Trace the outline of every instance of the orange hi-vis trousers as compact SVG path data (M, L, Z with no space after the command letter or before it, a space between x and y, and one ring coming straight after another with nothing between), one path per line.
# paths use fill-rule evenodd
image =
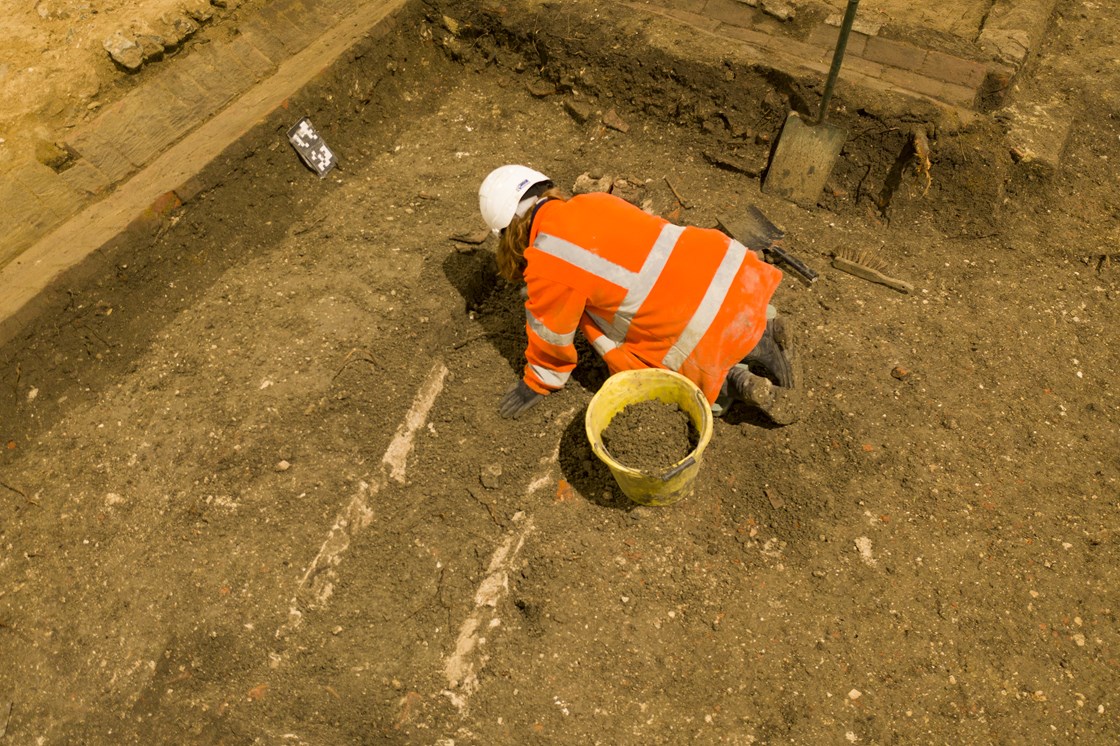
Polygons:
M665 368L679 372L697 384L711 403L715 401L728 370L752 350L765 331L767 306L783 274L737 242L717 230L678 226L607 193L592 193L565 200L547 200L536 208L525 258L527 351L524 382L542 395L563 387L576 364L575 331L581 329L612 372L639 368Z

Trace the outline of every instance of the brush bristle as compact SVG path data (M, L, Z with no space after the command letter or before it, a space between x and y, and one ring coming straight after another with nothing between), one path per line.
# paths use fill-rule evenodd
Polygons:
M857 249L845 246L835 251L835 256L860 265L866 268L881 271L886 268L886 264L877 254L876 250L872 249Z

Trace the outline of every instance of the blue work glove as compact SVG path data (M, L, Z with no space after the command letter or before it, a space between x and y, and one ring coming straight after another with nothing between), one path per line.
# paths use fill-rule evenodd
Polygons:
M515 418L538 403L544 396L532 390L521 380L502 397L499 407L499 413L504 418Z

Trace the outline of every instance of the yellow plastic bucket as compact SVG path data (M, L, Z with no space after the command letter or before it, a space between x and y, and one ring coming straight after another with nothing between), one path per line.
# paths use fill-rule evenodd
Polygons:
M713 419L709 403L696 385L682 374L662 369L620 371L608 378L589 403L585 417L585 429L594 454L608 466L618 486L629 499L642 505L663 506L672 504L691 494L694 481L700 467L703 452L712 435ZM661 474L653 474L622 465L608 453L601 436L615 416L629 405L655 399L668 404L675 404L688 415L699 436L698 444L684 459L669 467Z

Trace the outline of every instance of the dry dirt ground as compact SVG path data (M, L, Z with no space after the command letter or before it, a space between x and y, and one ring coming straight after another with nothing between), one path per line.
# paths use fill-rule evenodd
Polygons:
M158 52L149 44L148 66L173 59L181 50L181 44L204 40L210 32L235 25L241 11L251 11L261 0L143 0L136 2L117 0L22 0L6 3L0 21L0 38L4 38L4 50L0 58L0 170L22 150L57 142L67 127L95 114L103 104L113 101L143 76L144 64L130 75L109 57L104 43L118 33L134 40L140 35L162 39L167 48Z
M313 118L342 164L322 182L298 163L277 117L211 167L214 188L185 203L154 242L123 247L102 274L0 351L0 741L21 744L1007 743L1115 743L1120 737L1118 350L1114 336L1120 317L1115 164L1120 158L1120 21L1099 3L1062 0L1045 42L1017 83L1017 104L1063 98L1077 119L1061 168L1052 173L1011 159L997 114L960 128L923 109L898 117L852 91L837 91L837 118L852 134L822 207L810 212L760 193L757 178L713 165L706 152L762 158L793 93L720 45L669 24L579 1L551 7L446 2L410 8L388 40L364 48L290 105ZM635 508L620 496L582 434L582 412L604 374L588 352L571 384L516 422L498 418L497 399L518 377L523 345L517 290L494 279L487 250L448 240L478 229L476 184L495 164L526 161L569 186L586 170L639 182L653 210L702 226L755 204L787 231L789 248L822 273L811 288L787 275L775 301L799 326L812 409L802 422L777 430L741 411L717 423L693 496L668 509ZM831 251L874 250L889 272L916 286L908 295L830 269ZM894 166L915 124L932 134L930 177ZM629 125L626 133L599 124L611 108ZM581 124L564 104L586 102L593 116Z

